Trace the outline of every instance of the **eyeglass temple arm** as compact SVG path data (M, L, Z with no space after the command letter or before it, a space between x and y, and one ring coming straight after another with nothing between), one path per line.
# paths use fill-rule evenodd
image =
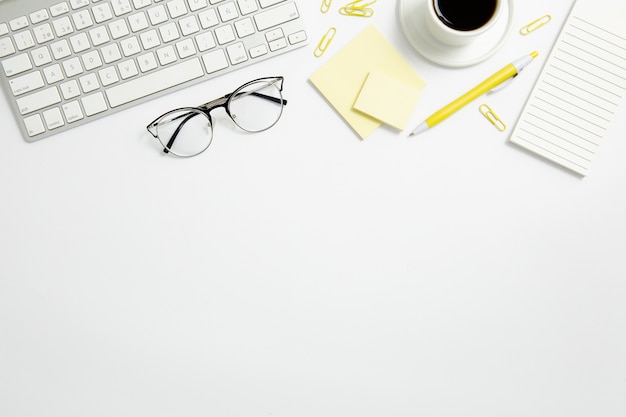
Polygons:
M287 104L287 100L282 98L279 98L255 92L252 92L248 94L250 94L254 96L262 98L272 102L280 104L285 105Z
M205 111L209 111L217 107L223 106L233 94L233 93L224 96L224 97L211 101L199 106L199 108ZM268 95L256 92L241 92L236 96L245 95L252 95L275 103L285 105L287 104L287 100L282 98L278 98Z
M169 140L166 147L163 150L164 153L169 153L169 150L173 145L180 131L185 124L186 123L192 118L198 114L196 113L191 113L185 117L180 123L175 130Z
M248 92L244 93L244 92L240 93L240 95L248 94L251 95L279 104L285 105L287 104L287 100L282 98L278 98L273 96L267 95L260 93L252 91L253 92Z

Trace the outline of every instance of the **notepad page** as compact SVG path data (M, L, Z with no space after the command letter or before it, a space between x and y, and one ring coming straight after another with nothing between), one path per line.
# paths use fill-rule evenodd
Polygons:
M510 139L514 143L584 176L588 174L592 163L626 94L626 6L616 0L577 0L550 54Z

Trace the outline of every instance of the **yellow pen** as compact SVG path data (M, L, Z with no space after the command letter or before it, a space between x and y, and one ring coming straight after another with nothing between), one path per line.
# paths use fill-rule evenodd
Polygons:
M538 56L538 52L534 51L530 55L526 55L507 65L503 68L466 93L430 116L412 131L409 136L417 135L428 130L441 122L474 100L480 96L488 92L508 80L516 76Z

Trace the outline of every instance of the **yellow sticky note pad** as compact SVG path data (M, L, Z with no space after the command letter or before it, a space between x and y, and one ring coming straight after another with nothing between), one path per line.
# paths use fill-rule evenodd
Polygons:
M418 101L421 91L421 86L418 88L414 85L398 80L383 73L375 72L370 72L353 107L357 110L400 130L404 130Z
M379 120L355 109L354 105L369 74L374 72L386 75L420 90L424 84L423 80L396 49L384 37L372 23L325 63L310 77L310 81L361 138L364 139L383 123Z

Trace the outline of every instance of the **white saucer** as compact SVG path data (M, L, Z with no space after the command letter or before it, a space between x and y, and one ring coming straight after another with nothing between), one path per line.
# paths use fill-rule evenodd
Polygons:
M502 47L510 35L513 24L513 0L504 1L504 14L494 27L470 44L462 46L452 46L444 44L434 38L426 26L427 2L432 0L398 0L398 16L403 32L413 48L427 59L437 64L450 67L463 67L473 65L483 61L491 56Z

